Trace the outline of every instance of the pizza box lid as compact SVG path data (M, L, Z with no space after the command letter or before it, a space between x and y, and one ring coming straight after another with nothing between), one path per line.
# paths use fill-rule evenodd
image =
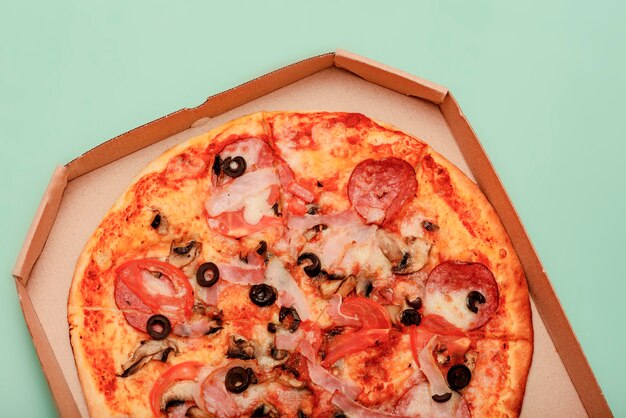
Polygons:
M530 290L535 334L534 353L522 411L522 417L547 416L613 416L532 244L502 184L479 141L452 94L444 87L343 50L338 50L297 62L210 97L198 107L182 109L111 139L55 170L27 235L13 271L23 312L54 399L62 417L87 417L88 413L81 389L68 336L67 297L76 261L85 243L102 218L138 172L150 161L172 146L237 117L263 110L319 110L359 112L393 125L425 141L451 161L477 183L501 218L525 270Z

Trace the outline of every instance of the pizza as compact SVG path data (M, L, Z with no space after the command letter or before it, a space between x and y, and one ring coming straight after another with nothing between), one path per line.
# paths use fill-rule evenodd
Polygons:
M498 216L475 183L429 145L393 127L356 113L259 112L232 121L176 146L148 164L103 218L78 259L68 299L68 318L75 361L90 414L95 417L471 417L519 416L533 350L533 329L525 274Z

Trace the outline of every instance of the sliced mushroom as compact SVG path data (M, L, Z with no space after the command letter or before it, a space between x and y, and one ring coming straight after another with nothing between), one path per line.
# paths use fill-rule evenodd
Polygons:
M188 410L185 416L189 418L212 418L215 416L213 415L209 415L202 411L199 407L195 406L191 406Z
M227 353L227 358L233 358L245 360L255 359L255 348L253 344L244 337L239 335L232 335L230 339L229 346Z
M167 361L169 355L173 351L175 355L181 354L175 341L167 339L161 340L152 340L142 341L140 345L135 351L127 362L122 365L123 372L118 377L127 377L137 372L151 360L156 360L164 362Z
M263 417L272 418L278 418L281 416L278 410L273 406L269 404L263 403L253 410L251 417L254 418L259 418Z
M194 399L193 394L197 383L192 380L183 380L177 382L168 388L161 397L160 406L161 411L166 412L168 408L172 406L172 404L179 404L180 402L193 401Z
M289 351L280 349L278 349L273 345L271 345L269 351L272 358L279 361L287 359L288 355L289 355Z
M354 290L357 284L357 280L356 277L351 275L346 278L341 284L339 288L337 289L336 293L342 295L340 296L345 297Z
M408 274L417 272L426 264L431 246L431 242L415 237L409 237L404 240L397 236L382 229L377 229L376 236L379 247L385 256L392 264L392 269L395 274Z
M156 209L152 209L153 217L150 226L155 230L161 235L166 235L168 231L168 223L167 219L160 211Z
M314 238L322 231L328 228L327 227L327 226L323 224L318 224L307 230L303 233L304 238L308 241L310 241Z
M188 241L177 242L173 242L170 251L168 262L180 268L184 267L191 263L197 256L201 249L201 243L197 242L194 240L186 240Z
M363 277L357 278L356 291L357 296L365 297L369 297L373 289L373 285L370 279Z
M319 288L320 292L323 298L328 299L332 298L332 297L337 291L341 285L343 281L335 280L324 280L320 283Z

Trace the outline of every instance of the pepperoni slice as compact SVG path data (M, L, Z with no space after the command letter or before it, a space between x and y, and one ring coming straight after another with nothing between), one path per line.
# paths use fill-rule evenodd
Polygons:
M367 159L358 164L351 174L348 185L348 197L353 207L366 222L381 225L386 221L390 220L401 210L405 203L415 195L418 186L413 167L405 161L394 157L390 157L379 160Z
M499 293L497 284L491 271L484 264L449 261L436 266L430 273L426 283L424 301L424 320L431 325L438 323L448 323L462 330L470 330L475 329L485 324L497 310L499 302Z

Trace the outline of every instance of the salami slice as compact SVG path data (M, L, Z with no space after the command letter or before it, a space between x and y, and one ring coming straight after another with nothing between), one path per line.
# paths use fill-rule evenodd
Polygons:
M428 321L429 316L435 319L442 319L462 330L471 330L479 327L486 323L498 308L499 300L498 286L492 273L485 265L478 263L470 263L450 261L441 264L434 268L429 275L426 284L424 302L424 313L426 322L438 323L436 320Z
M358 164L352 172L348 184L348 196L352 206L366 222L381 225L386 221L391 220L401 210L405 203L415 195L418 186L414 169L406 161L393 157L378 160L368 159Z

